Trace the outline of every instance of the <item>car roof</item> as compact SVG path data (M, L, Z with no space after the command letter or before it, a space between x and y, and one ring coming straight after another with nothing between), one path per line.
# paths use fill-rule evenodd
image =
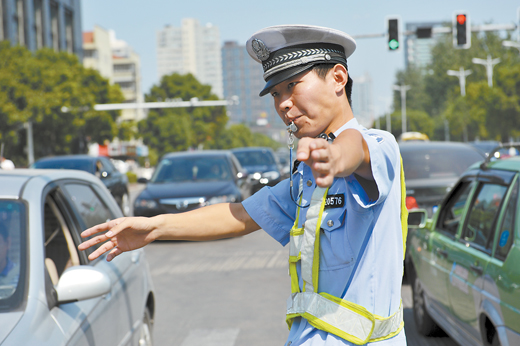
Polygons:
M421 151L425 149L433 149L444 150L455 149L459 148L464 150L465 149L477 152L483 156L482 152L478 150L472 146L466 143L461 142L441 141L407 141L401 142L399 144L400 151Z
M48 156L37 160L37 162L54 161L59 161L76 160L91 161L95 160L99 158L98 156L93 156L85 154L79 154L75 155L66 155Z
M203 156L215 156L232 155L231 151L227 150L196 150L194 151L190 151L174 152L165 154L162 158L184 157Z
M99 179L87 172L74 170L54 169L16 169L12 170L0 170L0 184L2 188L0 192L0 198L18 198L21 194L27 182L32 179L40 179L47 182L63 179L68 179L79 178L83 180L86 180L97 183Z
M234 148L230 150L233 152L238 152L255 151L259 151L264 150L273 151L272 148L268 147L242 147L240 148Z
M496 160L487 162L485 165L485 169L495 169L513 171L520 171L520 156L513 156ZM468 170L473 169L482 168L483 163L476 163L468 168Z

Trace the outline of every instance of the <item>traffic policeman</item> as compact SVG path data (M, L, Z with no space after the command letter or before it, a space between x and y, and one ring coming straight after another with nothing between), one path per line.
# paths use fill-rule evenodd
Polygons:
M108 241L88 256L93 259L108 251L107 261L121 253L141 247L156 239L205 240L248 234L261 228L284 246L289 244L289 270L291 277L291 294L287 301L286 319L290 329L287 345L406 345L402 316L401 287L406 229L406 209L404 205L404 178L399 150L395 139L389 132L363 128L354 117L351 108L352 80L348 72L347 59L355 50L356 43L348 34L329 28L299 25L285 25L265 28L255 33L247 42L247 50L251 57L262 65L266 83L259 96L270 94L277 112L288 127L291 149L294 136L299 138L296 156L298 162L290 178L272 187L266 187L241 203L218 204L181 214L160 215L152 218L122 218L93 227L83 232L84 238L103 232L80 245L81 250L104 241Z

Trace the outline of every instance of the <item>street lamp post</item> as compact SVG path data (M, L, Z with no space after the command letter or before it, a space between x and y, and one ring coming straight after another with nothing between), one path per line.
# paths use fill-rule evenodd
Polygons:
M493 86L493 69L494 65L498 64L501 60L500 58L493 59L492 60L491 55L487 55L487 60L477 58L473 58L472 61L473 63L480 64L486 66L486 70L487 74L489 88Z
M401 102L402 122L402 133L405 133L407 130L407 126L406 105L406 91L410 89L411 87L407 85L393 85L393 89L397 91L400 91L401 97Z
M465 96L466 94L465 86L466 84L466 77L472 73L472 71L470 70L466 70L465 71L463 67L460 67L459 71L451 70L447 70L447 74L451 76L455 76L459 78L459 83L461 91L461 96Z

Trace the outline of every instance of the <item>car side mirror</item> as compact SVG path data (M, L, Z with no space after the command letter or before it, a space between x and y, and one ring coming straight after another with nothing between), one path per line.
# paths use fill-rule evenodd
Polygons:
M423 228L426 226L426 222L428 219L428 214L426 210L424 209L414 209L408 211L408 227L411 228Z
M61 276L55 288L57 293L58 303L60 304L84 300L104 295L110 293L111 289L111 284L110 279L107 274L95 268L88 266L73 266L75 267L68 268Z
M104 178L108 178L111 174L110 172L106 171L102 171L100 175L102 179Z
M147 184L149 180L146 178L142 177L137 179L137 183L143 184Z

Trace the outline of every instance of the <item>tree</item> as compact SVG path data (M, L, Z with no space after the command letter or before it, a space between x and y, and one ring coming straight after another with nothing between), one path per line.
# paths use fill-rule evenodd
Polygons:
M83 67L76 56L63 52L55 52L47 47L34 53L23 47L11 47L8 41L0 42L0 141L5 143L6 154L16 162L19 167L27 164L25 151L26 133L23 129L23 124L31 121L33 125L34 158L50 155L76 153L86 151L86 138L102 143L105 140L111 140L117 132L115 120L120 113L116 111L106 112L93 111L93 106L98 103L117 103L124 99L118 87L112 86L95 71Z
M144 143L156 150L159 156L168 152L185 150L194 147L214 148L217 139L224 129L228 119L224 106L212 107L172 108L153 109L149 111L147 118L138 123L138 127ZM176 73L162 77L159 85L154 85L149 93L145 97L147 102L158 102L177 99L182 100L188 100L195 98L202 100L218 100L217 96L211 93L211 87L198 82L192 74L181 75Z

